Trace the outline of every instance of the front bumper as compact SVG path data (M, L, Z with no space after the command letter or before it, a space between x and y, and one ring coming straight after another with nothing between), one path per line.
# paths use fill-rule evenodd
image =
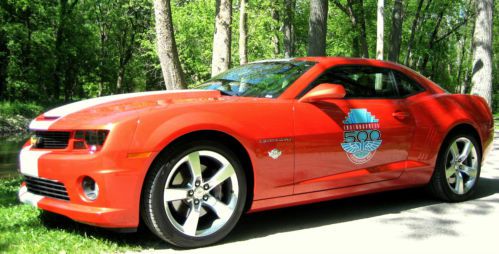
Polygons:
M126 153L100 151L94 154L77 154L54 151L45 151L40 156L40 151L29 147L24 147L20 155L21 165L21 173L29 176L63 183L69 197L68 201L29 192L25 182L21 187L19 193L19 201L55 213L60 214L82 223L109 228L136 228L139 223L139 217L140 197L143 180L152 161L156 154L152 152L148 158L128 158ZM86 176L93 178L99 186L99 197L93 201L89 200L84 196L81 181Z

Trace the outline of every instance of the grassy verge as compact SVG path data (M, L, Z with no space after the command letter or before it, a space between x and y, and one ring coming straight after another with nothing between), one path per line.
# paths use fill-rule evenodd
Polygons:
M0 253L110 253L130 251L137 251L146 248L154 248L162 242L147 232L128 234L118 233L77 223L65 218L51 214L45 213L40 210L30 206L21 204L17 200L17 193L21 180L19 177L14 178L0 178Z

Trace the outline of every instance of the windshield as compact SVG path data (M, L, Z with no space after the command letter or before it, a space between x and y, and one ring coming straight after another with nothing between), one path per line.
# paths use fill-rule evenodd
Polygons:
M298 61L276 61L272 62L262 62L252 63L236 67L224 72L201 84L194 88L212 90L217 90L221 91L225 94L235 96L256 97L275 98L279 96L284 90L311 67L316 63L311 62Z

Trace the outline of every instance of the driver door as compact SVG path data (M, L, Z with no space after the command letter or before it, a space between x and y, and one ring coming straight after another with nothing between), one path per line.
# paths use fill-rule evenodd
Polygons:
M303 193L351 186L382 181L397 178L403 172L413 130L413 122L402 100L398 98L394 76L391 70L361 66L350 66L346 67L336 67L325 72L312 84L310 88L322 83L331 83L343 85L346 91L346 98L325 100L311 103L307 103L296 101L294 105L295 161L295 182L294 193Z

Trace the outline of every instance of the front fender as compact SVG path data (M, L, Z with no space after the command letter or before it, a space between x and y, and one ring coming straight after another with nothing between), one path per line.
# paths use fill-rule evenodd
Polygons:
M156 155L172 142L182 136L192 132L209 130L223 132L233 137L240 142L247 152L253 165L254 176L255 180L254 187L254 200L292 194L293 186L294 149L292 111L292 104L287 101L272 100L264 101L245 100L237 103L224 103L191 105L171 105L168 109L148 112L140 116L139 122L130 149L130 153L142 153L151 152ZM278 159L274 159L268 155L274 149L278 149L282 154Z
M153 115L147 117L141 118L130 149L132 153L139 152L159 152L174 140L186 134L197 131L206 130L210 130L223 132L238 139L247 149L252 142L251 138L244 135L242 131L245 127L243 123L239 122L235 119L217 113L207 112L192 112L174 116L169 119L160 119Z

